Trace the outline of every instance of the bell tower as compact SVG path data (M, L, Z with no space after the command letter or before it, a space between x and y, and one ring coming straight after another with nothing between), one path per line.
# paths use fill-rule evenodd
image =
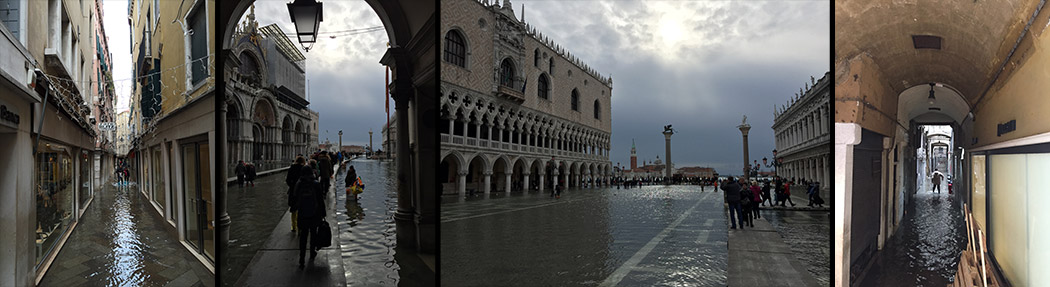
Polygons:
M633 138L632 140L631 157L630 162L630 166L631 170L633 170L637 168L637 161L636 148L635 143Z

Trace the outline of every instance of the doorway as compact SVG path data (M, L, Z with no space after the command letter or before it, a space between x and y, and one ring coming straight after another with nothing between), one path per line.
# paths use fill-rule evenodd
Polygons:
M214 210L212 198L210 164L210 147L206 138L199 140L182 144L183 184L184 188L183 195L185 223L184 228L184 239L192 245L196 252L203 254L210 260L214 260Z

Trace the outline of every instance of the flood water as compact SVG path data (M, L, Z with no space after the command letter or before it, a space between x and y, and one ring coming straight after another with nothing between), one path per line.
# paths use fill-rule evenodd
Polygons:
M961 253L965 247L965 225L958 200L947 192L947 184L942 182L941 193L931 193L931 184L927 183L921 186L920 190L913 196L907 207L903 221L896 233L888 242L860 286L944 286L950 283L953 279Z
M378 285L426 286L435 284L433 274L416 255L414 250L397 247L395 222L393 217L397 207L396 171L390 161L359 160L347 164L353 166L366 188L358 201L348 200L344 186L345 170L340 169L333 184L336 197L336 218L339 231L337 240L341 250L347 284L351 286L363 285L367 286Z
M558 199L537 191L498 196L493 193L483 199L464 200L445 196L441 208L441 254L442 283L455 286L725 286L727 279L727 221L722 202L722 194L709 191L703 192L696 186L645 186L631 189L601 188L569 189Z
M347 284L351 286L395 285L414 286L434 285L434 274L419 258L414 250L398 248L396 242L396 229L393 217L397 207L396 180L395 170L390 162L366 160L355 160L351 163L367 188L357 201L348 200L344 188L345 170L338 170L333 184L336 197L334 218L339 230L333 234L333 243L338 245L341 251ZM229 284L235 283L260 247L264 245L278 223L287 213L287 187L284 183L285 172L257 179L255 187L244 187L230 186L228 197L228 206L231 219L230 235L229 262L223 275L223 281Z
M761 216L770 223L784 239L785 243L789 245L796 259L805 266L807 271L811 273L821 286L830 286L831 264L830 260L831 242L831 224L830 212L822 211L762 210Z

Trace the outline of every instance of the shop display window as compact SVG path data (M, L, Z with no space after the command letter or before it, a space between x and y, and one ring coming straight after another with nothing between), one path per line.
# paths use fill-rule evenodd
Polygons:
M34 228L36 252L36 263L40 263L45 256L49 253L73 220L74 200L75 185L73 179L73 159L70 152L70 147L42 140L39 143L35 160L34 175L35 179L36 221Z

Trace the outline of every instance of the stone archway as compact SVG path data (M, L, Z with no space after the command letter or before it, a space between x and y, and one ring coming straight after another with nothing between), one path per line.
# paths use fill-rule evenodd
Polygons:
M397 133L397 155L398 207L394 217L397 229L397 242L399 246L417 250L422 253L434 253L437 249L437 195L432 192L424 192L432 187L436 180L437 174L424 172L416 173L417 167L433 167L439 164L437 157L439 152L437 128L432 121L425 120L438 117L437 79L436 75L437 65L434 41L420 41L416 39L436 39L437 25L436 2L422 3L406 0L385 1L381 0L365 0L383 23L390 45L385 55L377 61L391 68L393 84L390 92L395 104L397 131L407 131ZM255 1L251 0L217 1L216 29L220 34L223 55L230 56L231 40L238 20ZM227 246L230 219L226 210L225 186L220 186L217 210L219 214L220 245ZM226 108L225 103L220 103L217 115L219 124L216 133L225 134ZM218 74L216 91L225 95L224 75ZM227 152L223 149L219 151L220 158ZM413 122L409 121L409 112L413 113ZM220 178L228 177L223 169ZM410 138L408 131L415 133ZM408 145L415 145L411 151ZM413 142L409 139L422 139ZM408 105L414 107L410 112Z

